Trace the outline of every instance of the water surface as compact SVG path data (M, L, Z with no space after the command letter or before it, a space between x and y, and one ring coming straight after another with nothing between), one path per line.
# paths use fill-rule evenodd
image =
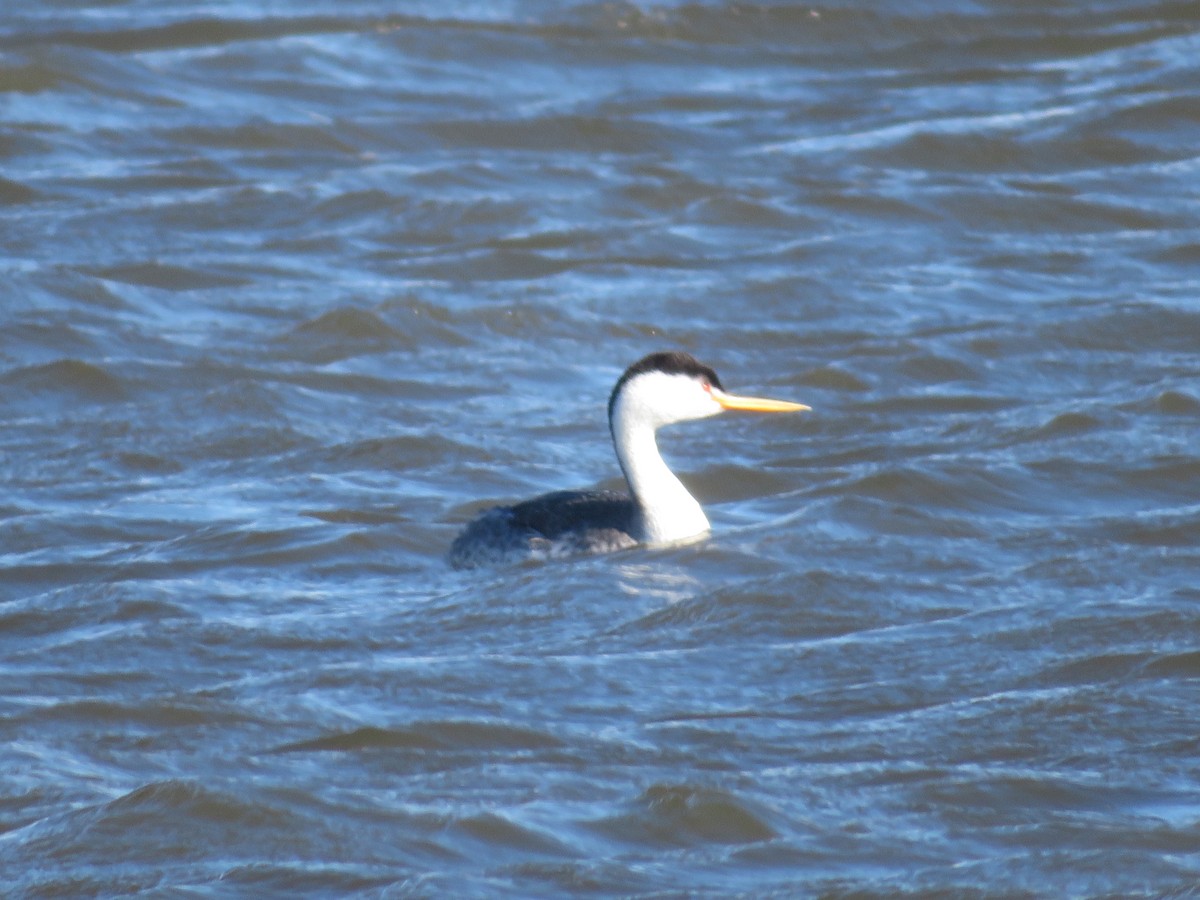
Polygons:
M278 2L259 12L233 2L30 3L0 14L0 722L0 873L16 895L383 896L1188 894L1200 883L1200 455L1200 155L1200 17L1193 3L654 4ZM457 529L481 507L555 489L620 485L603 415L610 386L630 361L659 348L684 348L716 368L730 389L808 402L811 416L709 420L664 432L660 443L713 520L712 538L687 547L456 574L443 557Z

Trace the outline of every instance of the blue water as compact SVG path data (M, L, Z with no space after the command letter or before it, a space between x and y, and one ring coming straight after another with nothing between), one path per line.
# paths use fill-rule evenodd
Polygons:
M14 896L426 896L1189 895L1200 885L1200 456L1199 14L1190 3L1016 4L472 4L142 3L32 5L0 12L0 785L0 876ZM480 509L561 488L622 487L603 412L619 372L648 351L679 348L715 367L728 389L811 404L803 417L724 417L665 430L659 444L713 521L700 544L458 574L444 560L453 535Z

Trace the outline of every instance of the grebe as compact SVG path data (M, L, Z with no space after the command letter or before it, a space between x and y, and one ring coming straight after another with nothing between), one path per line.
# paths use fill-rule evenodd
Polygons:
M459 569L524 558L607 552L642 544L660 545L684 541L705 534L711 526L699 504L663 461L656 443L656 429L669 424L712 416L727 410L785 412L809 410L809 406L785 401L737 396L725 392L715 371L683 352L660 352L649 355L629 367L618 380L608 402L609 426L619 463L629 487L630 496L610 491L557 491L511 506L496 506L480 514L455 538L449 553L449 564Z

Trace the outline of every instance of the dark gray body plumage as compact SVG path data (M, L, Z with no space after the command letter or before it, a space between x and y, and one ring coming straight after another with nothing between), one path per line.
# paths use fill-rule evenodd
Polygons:
M454 568L463 569L523 558L546 558L584 553L603 553L634 546L640 542L640 518L636 504L626 495L610 491L560 491L546 494L511 506L495 506L475 518L455 540L449 552L449 561Z

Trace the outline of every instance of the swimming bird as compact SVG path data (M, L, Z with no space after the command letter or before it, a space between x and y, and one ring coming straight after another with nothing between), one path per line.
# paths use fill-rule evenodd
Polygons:
M455 539L448 555L451 566L461 569L530 557L549 557L615 551L640 544L661 545L685 541L707 533L711 527L699 503L666 465L657 447L656 432L661 426L709 417L727 410L782 412L809 410L807 405L785 401L738 396L725 392L715 371L685 352L653 352L626 369L617 382L608 401L609 426L618 461L631 493L627 495L604 490L557 491L511 506L496 506L480 514Z

